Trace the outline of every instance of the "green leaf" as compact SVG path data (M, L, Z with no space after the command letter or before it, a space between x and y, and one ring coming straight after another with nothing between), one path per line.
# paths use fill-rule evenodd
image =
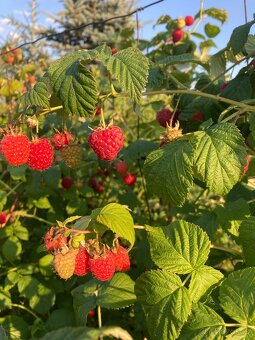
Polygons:
M220 288L220 292L219 297L220 304L226 314L236 321L244 326L255 326L255 291L254 287L255 283L255 268L246 268L248 269L239 270L234 272L230 274L226 280L225 279Z
M158 148L158 145L155 143L151 141L145 140L138 140L134 142L129 144L123 151L124 152L124 156L129 162L136 161L144 157L145 157L151 152Z
M239 228L242 221L246 219L250 214L250 210L248 202L245 199L241 198L235 201L226 202L224 206L218 205L215 210L218 220L219 223L222 228L229 233L235 236L239 236Z
M148 76L149 63L148 59L137 49L132 47L122 50L115 54L108 57L100 56L98 57L104 64L113 77L117 79L122 87L123 87L124 91L128 93L131 98L137 102L139 102L141 98L141 93L144 89L146 85Z
M5 330L1 325L0 327L0 339L3 340L8 340L8 338L6 334Z
M240 327L238 328L227 336L226 339L229 340L254 340L255 336L255 330L251 328L248 328Z
M69 223L71 223L81 218L81 216L75 215L77 216L72 216L68 218L63 222L63 226L65 226Z
M11 295L9 291L4 290L2 286L0 286L0 311L4 311L3 310L11 308L12 301L11 300Z
M222 24L227 21L228 15L227 11L225 10L212 7L203 11L204 14L208 15L208 16L217 20L221 22ZM196 16L196 18L199 17L199 12Z
M168 201L172 201L175 205L181 205L184 203L188 193L192 186L193 182L192 171L193 152L189 143L184 140L177 140L164 147L154 151L149 154L145 162L144 172L149 192L153 193L163 198Z
M56 330L60 328L71 326L75 326L75 320L74 311L70 308L59 308L61 309L57 309L53 310L53 311L48 318L45 325L47 330Z
M198 58L193 55L195 54L189 53L185 53L183 54L171 56L168 56L162 60L159 60L157 63L161 65L167 66L170 65L181 64L192 63L200 65L208 71L209 69L209 68L208 64L202 61Z
M7 260L12 262L13 261L17 260L19 254L20 255L22 251L22 246L19 240L16 236L11 236L5 241L1 248L1 250L4 256Z
M134 282L127 274L123 273L116 273L110 281L100 287L99 292L97 299L97 305L101 305L103 308L114 309L124 308L131 305L136 301L136 297L134 293Z
M189 287L189 291L191 299L194 302L198 302L203 295L206 294L209 289L217 285L222 278L224 277L222 273L219 271L211 267L203 265L192 272Z
M46 77L42 77L36 84L36 85L27 92L20 98L20 102L26 105L33 106L37 106L43 108L49 108L50 106L49 97L50 99L50 92L48 86L48 80Z
M84 116L91 115L95 112L97 101L97 89L96 82L91 72L78 61L84 55L84 51L71 53L54 62L49 68L49 75L53 89L61 100L66 111L74 115Z
M55 300L55 294L53 290L47 287L41 283L35 278L30 276L24 276L19 280L18 285L18 289L20 293L20 295L28 299L30 307L38 313L43 314L47 313L54 304Z
M166 340L171 339L177 339L184 324L186 322L191 311L191 301L189 296L188 291L185 287L182 287L177 289L174 293L164 298L158 303L150 309L147 323L149 332L152 340L157 339Z
M207 23L204 27L205 32L206 34L209 38L213 38L217 36L220 32L220 28L218 26L210 24L211 23Z
M7 202L7 199L6 192L2 190L0 190L0 210L2 211L4 207Z
M52 331L44 335L40 340L77 340L97 340L101 339L105 336L106 337L112 337L123 340L132 340L132 338L127 331L119 327L110 326L112 327L103 327L99 329L95 329L86 327L66 327L58 329L59 330Z
M210 74L213 78L217 77L225 71L226 67L226 60L225 55L223 51L221 51L211 56L210 60L211 66Z
M252 216L242 222L239 228L239 242L240 242L242 246L246 264L248 266L255 266L255 246L254 248L255 240L255 217L253 216Z
M226 195L240 179L243 173L243 168L245 164L246 151L243 138L239 130L235 125L228 123L218 123L202 131L195 133L196 143L196 148L194 156L194 163L196 172L206 184L209 190L219 195Z
M251 82L249 76L246 74L238 74L234 79L229 82L227 87L224 90L221 95L226 98L227 98L238 101L242 101L250 99L252 96L252 91L253 91Z
M202 340L206 339L223 340L224 336L226 332L226 329L224 321L214 310L207 306L201 303L193 305L191 314L186 325L183 328L181 334L179 338L181 340Z
M178 276L172 273L162 270L152 270L142 274L137 280L135 286L135 293L139 302L147 307L153 306L167 296L173 293L174 291L182 286L182 282Z
M136 297L134 293L134 282L127 274L121 273L116 273L110 281L104 282L99 281L95 279L92 280L83 285L81 285L73 290L72 292L74 304L74 309L76 313L78 322L80 324L84 323L86 319L87 313L92 309L99 305L104 308L111 309L116 309L123 308L127 307L131 305L136 301Z
M255 56L255 35L250 35L252 34L248 35L248 37L247 41L244 46L244 47L246 51L249 56Z
M210 249L210 242L208 236L201 228L194 224L182 220L173 222L170 226L160 228L154 227L145 227L149 231L147 235L149 241L151 257L154 263L158 266L169 271L181 274L187 274L200 267L206 262Z
M84 230L88 229L90 223L92 219L92 217L90 216L84 216L77 220L73 226L74 229Z
M135 234L133 218L126 207L121 205L117 203L111 203L102 208L95 209L91 214L92 220L91 224L93 225L93 221L95 221L106 226L120 237L124 238L130 242L131 246L133 246L135 239Z
M230 39L228 43L228 47L230 47L235 55L239 53L242 49L247 41L249 32L251 28L251 27L254 23L254 19L253 21L247 22L246 24L242 25L239 26L234 29L231 35Z
M24 317L13 315L7 315L7 316L0 318L0 323L3 327L8 337L8 340L25 339L29 339L30 337L30 332L28 324L24 321Z

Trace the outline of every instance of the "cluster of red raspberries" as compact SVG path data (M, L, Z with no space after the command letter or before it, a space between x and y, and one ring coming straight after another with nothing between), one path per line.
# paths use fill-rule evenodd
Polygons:
M77 248L73 247L70 237L65 236L66 228L52 227L46 234L44 238L44 243L47 251L54 255L53 265L56 272L62 279L67 279L75 275L80 276L84 276L90 272L100 281L106 281L111 279L116 271L120 271L122 272L127 271L130 267L130 261L128 252L124 247L120 246L116 238L113 248L109 248L106 244L100 245L98 241L94 239L79 244Z

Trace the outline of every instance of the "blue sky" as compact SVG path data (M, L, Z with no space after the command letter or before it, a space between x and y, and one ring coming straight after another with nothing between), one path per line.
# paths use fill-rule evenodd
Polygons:
M165 0L165 1L155 6L149 8L139 13L139 19L143 22L147 23L140 33L141 38L150 38L157 32L153 29L153 25L160 16L164 14L167 14L173 18L176 18L180 16L193 15L198 12L199 8L200 0ZM217 37L215 41L219 48L224 47L230 36L232 31L235 27L244 23L245 21L243 4L245 0L205 0L205 8L213 7L220 8L227 10L229 14L228 22L222 26L222 32ZM29 0L0 0L0 12L1 16L0 23L0 37L6 36L6 24L3 18L11 14L20 18L29 10ZM63 7L59 0L37 0L40 9L53 13L57 12ZM252 20L255 9L255 0L247 0L248 20ZM136 6L144 6L154 1L152 0L139 0ZM48 25L46 17L41 15L40 20L42 23ZM205 22L209 22L207 21L218 23L215 21L207 18ZM203 25L197 30L203 33L202 29Z

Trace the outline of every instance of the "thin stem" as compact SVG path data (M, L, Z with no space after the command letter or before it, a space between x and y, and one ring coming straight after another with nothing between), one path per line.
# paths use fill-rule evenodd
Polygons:
M160 90L158 91L153 91L143 92L142 95L144 96L162 94L189 94L191 95L205 97L211 99L229 104L235 106L247 111L255 111L255 106L251 106L244 103L238 102L227 98L221 97L218 95L214 95L196 90Z
M22 211L15 211L13 214L13 215L18 216L30 218L34 219L49 225L53 225L53 227L56 223L51 222L39 217L34 215L28 214Z
M22 183L21 182L19 183L6 194L6 198L7 197L13 193L16 194L16 191L15 191Z
M200 5L199 18L197 22L194 26L192 30L192 33L195 32L197 28L203 19L203 14L204 0L200 0Z
M95 231L89 230L82 230L70 228L66 228L72 232L83 234L95 233Z
M200 91L204 91L205 90L212 84L217 80L221 78L221 77L232 69L236 66L243 62L243 61L247 60L247 57L245 57L243 58L238 61L222 72L216 77L210 81L210 82L200 89Z
M144 190L144 194L145 202L147 207L149 218L150 224L152 224L152 220L153 221L151 212L149 202L148 196L147 189L145 181L143 172L140 162L140 160L138 160L138 165L140 173L140 174L142 181L142 185Z
M182 286L185 286L186 282L187 283L191 276L191 273L187 275L187 276L182 283Z
M62 109L63 107L61 104L60 106L52 107L48 109L42 111L39 115L43 115L48 113Z
M244 325L232 323L225 323L225 326L228 327L241 327Z
M213 244L211 244L210 248L213 249L223 251L231 254L235 256L239 256L242 257L242 253L237 250L227 248L219 245Z
M104 120L104 115L102 107L101 108L101 121L104 129L106 127L105 118Z
M143 230L147 229L143 226L139 225L134 225L135 230L136 229Z
M102 318L101 311L101 307L99 304L97 307L98 321L98 327L101 328L102 328Z
M11 306L14 307L22 309L26 311L36 318L38 319L42 319L40 317L36 315L33 311L22 305L17 304L13 303L12 302Z

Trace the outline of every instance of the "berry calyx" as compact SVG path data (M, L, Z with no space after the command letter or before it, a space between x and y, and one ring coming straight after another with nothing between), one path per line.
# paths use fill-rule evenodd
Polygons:
M133 186L135 184L137 177L136 179L136 175L129 173L128 173L123 177L123 181L126 185L131 186Z
M127 170L128 166L126 162L124 161L119 161L116 165L116 172L119 174L125 174Z
M63 236L64 231L65 233L65 228L53 227L45 234L44 239L44 243L46 250L50 253L54 254L60 251L67 246L67 237Z
M4 212L0 212L0 225L2 225L6 223L7 217L5 213Z
M171 118L172 120L172 126L174 126L177 121L179 114L179 113L177 110L174 114L174 112L169 110L169 109L164 108L158 112L156 118L159 123L162 127L164 127L168 126L166 125L171 123Z
M177 29L172 32L172 37L174 43L175 41L175 43L181 40L182 39L184 34L182 30L181 29Z
M185 22L187 26L189 26L193 25L194 21L194 18L191 16L186 16L185 18Z
M67 145L74 140L74 138L72 134L68 131L65 131L61 132L57 131L57 132L51 139L52 143L54 144L54 148L57 150L59 150L63 149L64 146Z
M166 131L162 134L160 138L161 138L160 147L165 145L177 139L183 135L182 133L182 129L180 127L179 129L179 124L178 120L176 124L173 128L172 126L167 124Z
M124 247L120 246L117 247L112 249L112 252L114 256L115 266L115 270L123 272L129 270L130 268L130 260L129 255L127 251Z
M47 169L52 165L54 157L54 154L53 149L48 139L44 137L40 139L37 139L34 141L30 143L30 150L29 154L28 163L29 167L33 169L38 171L42 171Z
M92 273L97 279L101 281L105 281L109 280L113 277L115 270L115 263L113 253L109 250L108 249L101 255L95 255L92 259L91 257L89 261L90 265L90 269Z
M72 178L66 177L65 177L61 180L61 184L64 189L70 189L72 187L73 183L73 182Z
M82 247L80 249L79 247L78 253L76 256L75 261L75 265L74 274L78 276L85 276L90 270L89 259L89 255L86 249Z
M28 137L24 135L13 135L7 134L9 135L5 135L1 141L0 146L1 151L8 163L14 166L19 166L27 163L29 156L30 149L30 145Z
M116 126L109 126L105 128L100 127L91 133L88 139L90 146L94 151L100 159L110 161L116 158L124 143L124 136L122 131L120 127Z

